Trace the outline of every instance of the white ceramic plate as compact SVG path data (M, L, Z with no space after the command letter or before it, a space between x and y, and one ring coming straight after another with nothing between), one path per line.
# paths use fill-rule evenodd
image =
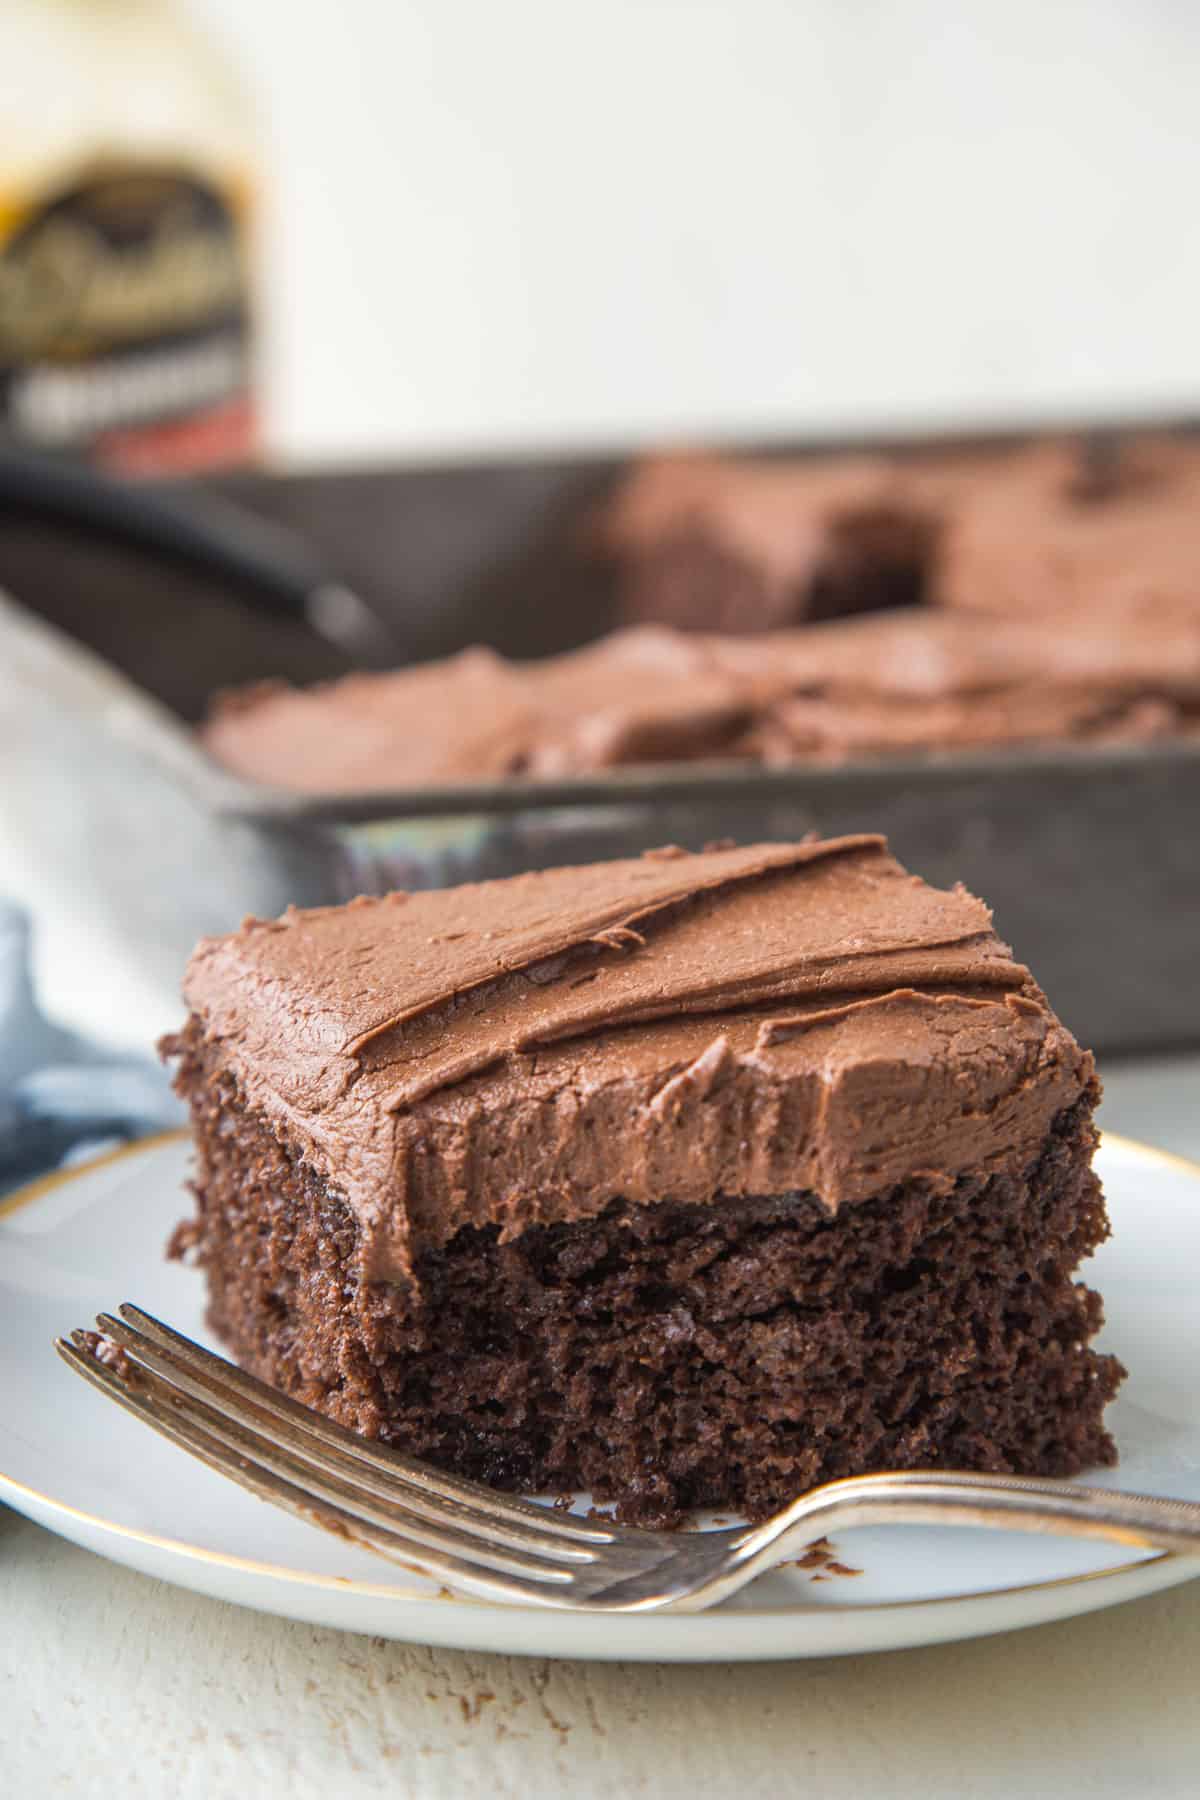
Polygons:
M541 1655L652 1660L768 1659L858 1652L964 1638L1079 1614L1172 1585L1200 1572L1200 1558L1132 1555L1122 1548L979 1531L896 1528L847 1533L834 1548L847 1574L791 1567L774 1572L721 1608L694 1616L593 1617L456 1599L255 1499L157 1437L75 1378L52 1352L52 1338L129 1298L195 1336L203 1338L201 1278L162 1257L167 1234L189 1206L182 1189L189 1151L175 1135L128 1149L74 1174L55 1176L0 1204L0 1497L56 1532L121 1563L210 1595L297 1619L410 1641ZM1107 1300L1106 1342L1133 1372L1110 1416L1123 1456L1115 1484L1200 1500L1200 1315L1195 1303L1195 1270L1200 1264L1200 1167L1110 1136L1099 1157L1115 1233L1088 1272Z

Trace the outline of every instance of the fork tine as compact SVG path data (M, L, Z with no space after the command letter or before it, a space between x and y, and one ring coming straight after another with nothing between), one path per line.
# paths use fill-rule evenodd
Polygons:
M407 1490L406 1501L414 1490L441 1504L447 1501L482 1515L490 1527L502 1520L537 1533L538 1537L551 1536L587 1545L604 1545L626 1535L626 1529L604 1526L565 1516L537 1503L497 1492L477 1483L438 1471L390 1447L371 1443L266 1384L235 1365L210 1352L130 1302L117 1308L123 1325L106 1314L96 1321L100 1329L137 1355L141 1347L125 1333L138 1333L200 1378L207 1378L317 1443L324 1451L336 1451Z
M436 1526L449 1525L473 1537L485 1536L489 1543L565 1563L590 1562L595 1556L594 1546L510 1522L505 1518L491 1519L481 1507L466 1507L453 1498L432 1497L423 1489L396 1478L389 1467L346 1455L336 1441L327 1442L319 1431L300 1433L254 1401L231 1393L229 1384L217 1375L183 1366L175 1357L109 1315L100 1314L96 1326L135 1359L139 1369L149 1369L173 1387L193 1397L234 1428L251 1429L295 1463L299 1462L311 1480L312 1473L336 1480L341 1494L351 1493L359 1505L370 1506L373 1499L415 1515Z
M158 1399L199 1425L210 1436L226 1444L238 1459L246 1458L307 1494L314 1494L370 1526L396 1532L407 1541L425 1545L505 1573L540 1580L566 1578L567 1569L554 1569L536 1550L514 1549L495 1543L478 1527L463 1532L451 1516L439 1517L436 1511L416 1512L403 1501L391 1497L381 1506L363 1486L311 1461L302 1447L274 1440L259 1430L253 1421L212 1404L211 1398L176 1381L169 1369L164 1374L138 1362L135 1381L151 1385ZM590 1561L594 1552L557 1551L556 1559Z
M70 1367L152 1428L260 1498L282 1506L303 1519L424 1574L487 1591L494 1596L550 1604L570 1603L571 1571L539 1564L531 1557L490 1553L478 1538L459 1541L460 1533L432 1531L422 1520L407 1517L387 1522L344 1506L325 1482L301 1488L275 1465L292 1461L266 1453L251 1433L221 1420L205 1403L182 1394L151 1371L139 1368L137 1389L130 1387L115 1371L69 1340L58 1338L54 1347Z

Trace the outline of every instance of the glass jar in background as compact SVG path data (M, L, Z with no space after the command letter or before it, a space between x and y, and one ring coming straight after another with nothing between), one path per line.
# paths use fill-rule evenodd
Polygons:
M230 63L174 0L0 0L0 438L45 450L85 454L126 473L172 473L247 462L257 446L251 241L258 175L254 107Z

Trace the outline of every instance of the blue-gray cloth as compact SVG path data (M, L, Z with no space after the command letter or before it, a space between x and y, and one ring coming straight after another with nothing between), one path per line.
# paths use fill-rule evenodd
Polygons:
M23 910L0 900L0 1195L54 1168L87 1160L126 1141L182 1123L183 1109L171 1091L165 1071L151 1059L118 1054L46 1020L36 1003L30 967L30 925Z

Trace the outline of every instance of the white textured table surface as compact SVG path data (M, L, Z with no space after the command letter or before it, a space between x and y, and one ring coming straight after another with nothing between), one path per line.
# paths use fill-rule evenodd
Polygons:
M972 1643L870 1657L763 1666L658 1667L550 1662L407 1647L255 1615L125 1572L0 1509L0 1795L12 1800L35 1794L226 1800L285 1794L292 1800L358 1800L358 1796L602 1796L785 1795L1001 1800L1012 1796L1136 1800L1195 1796L1200 1786L1200 1581L1104 1614ZM1108 1071L1106 1117L1109 1127L1200 1158L1200 1058Z

